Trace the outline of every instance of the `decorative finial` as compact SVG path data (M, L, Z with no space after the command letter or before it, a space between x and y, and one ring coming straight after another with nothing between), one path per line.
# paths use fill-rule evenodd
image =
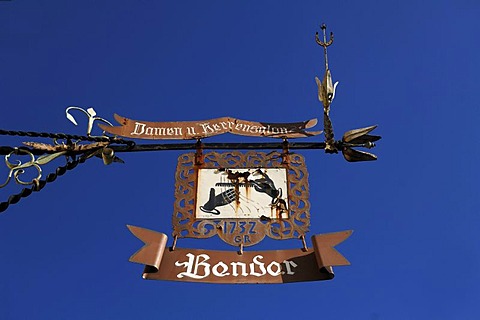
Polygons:
M320 33L316 32L315 37L316 43L324 48L325 66L325 74L323 80L323 84L316 76L315 78L318 88L318 97L324 108L324 129L326 142L326 146L325 151L328 153L337 153L337 150L335 146L333 127L329 116L330 106L335 96L335 92L338 81L333 84L331 73L329 68L328 63L327 47L331 45L334 39L333 32L330 33L330 38L327 42L326 29L326 25L322 23L321 28L323 32L323 42L319 38L319 34Z
M331 45L332 44L334 40L334 36L333 32L330 32L330 39L327 43L326 36L326 25L322 23L321 28L323 32L323 43L319 38L319 34L317 31L315 37L317 44L318 44L324 48L325 66L325 67L328 71L328 64L327 47Z

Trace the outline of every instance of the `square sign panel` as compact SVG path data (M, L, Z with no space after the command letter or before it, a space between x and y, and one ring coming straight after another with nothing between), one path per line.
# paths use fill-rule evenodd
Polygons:
M234 151L227 151L220 153L215 152L201 153L186 153L179 157L175 178L175 195L174 210L172 218L173 234L174 238L194 238L203 239L217 236L227 243L236 246L251 246L260 242L266 237L273 239L297 239L303 237L310 227L308 174L303 156L291 153L249 151L245 153Z
M236 219L252 218L257 219L288 219L288 209L287 205L289 202L287 185L287 172L286 168L244 168L242 169L199 169L198 174L198 179L195 215L197 219Z

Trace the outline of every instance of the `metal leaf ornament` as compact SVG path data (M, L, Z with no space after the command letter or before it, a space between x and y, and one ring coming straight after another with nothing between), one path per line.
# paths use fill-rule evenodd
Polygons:
M373 154L368 152L356 150L351 148L357 147L361 147L370 149L376 146L374 142L379 140L382 138L379 136L371 135L367 134L374 130L377 126L376 125L363 128L351 130L346 132L343 136L342 141L342 153L345 159L350 162L368 161L377 160L377 157Z
M323 104L324 108L324 112L329 115L330 106L335 96L335 91L337 86L339 82L338 81L333 84L330 70L327 69L322 83L317 76L315 78L318 88L318 97L319 101Z

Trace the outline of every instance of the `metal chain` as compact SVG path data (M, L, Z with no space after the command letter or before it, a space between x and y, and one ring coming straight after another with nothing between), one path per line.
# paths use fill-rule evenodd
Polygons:
M0 202L0 213L4 212L11 204L15 204L23 198L30 196L33 192L37 192L43 189L47 183L52 182L56 180L58 176L64 175L68 170L72 170L77 167L78 164L83 163L87 160L90 154L84 154L76 160L70 161L66 165L58 167L55 172L47 175L46 179L38 180L32 187L28 188L24 188L20 193L12 195L4 202Z
M67 171L72 170L92 156L92 155L96 150L85 153L77 159L73 158L73 160L68 162L63 166L59 166L54 173L48 174L46 178L34 182L36 184L29 188L23 188L21 192L10 196L6 202L0 202L0 213L4 212L10 205L18 203L21 199L30 196L33 192L37 192L43 189L47 184L56 180L58 176L64 175ZM128 149L135 147L135 142L133 141L109 137L95 137L74 135L59 133L33 132L31 131L17 131L1 130L0 128L0 135L21 136L35 137L83 141L108 142L127 145ZM2 146L0 149L0 154L5 155L16 150L20 149L31 150L28 148L16 148L8 146ZM42 153L46 151L38 151Z
M0 129L0 135L20 136L35 137L72 140L85 141L104 142L108 142L120 144L124 144L130 147L136 146L134 141L113 137L104 136L98 137L74 135L61 133L34 132L30 131L20 131L4 130ZM0 147L3 148L9 148L7 147Z

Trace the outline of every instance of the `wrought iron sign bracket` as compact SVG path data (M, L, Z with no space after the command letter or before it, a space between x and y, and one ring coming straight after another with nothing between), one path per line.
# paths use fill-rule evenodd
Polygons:
M84 109L77 106L69 106L65 111L66 119L78 125L71 112L79 112L87 117L86 136L57 133L0 130L0 135L54 139L51 144L27 141L20 147L0 146L8 172L5 182L0 185L0 189L13 181L25 187L20 193L10 196L6 202L0 202L0 213L23 198L43 189L46 185L89 159L100 158L105 165L122 162L117 153L191 150L179 156L175 176L175 198L172 219L172 247L167 247L168 235L136 226L127 226L132 233L146 244L131 257L130 261L145 264L144 279L225 283L280 283L306 281L328 280L334 277L332 267L351 264L334 247L352 235L350 230L312 236L312 247L308 248L305 235L310 231L310 209L308 173L304 157L293 150L323 150L329 154L341 153L348 162L372 161L378 158L373 154L359 149L372 149L381 137L370 134L377 126L370 126L345 132L341 140L336 140L330 113L338 82L333 82L326 49L334 43L333 32L327 40L326 26L322 24L323 39L316 32L314 41L323 48L325 72L322 80L315 76L318 92L318 98L322 105L323 131L313 131L318 119L286 123L249 121L227 116L213 119L198 121L157 122L134 120L114 114L117 125L99 116L93 108ZM206 239L216 237L237 249L229 251L178 248L177 243L180 238ZM301 247L295 249L264 251L244 250L266 239L281 240L293 239L301 241ZM223 133L277 140L272 142L215 143L202 140ZM56 171L43 178L43 166L64 158L66 163L57 167ZM190 142L137 144L137 140L181 140ZM324 141L292 142L294 138L311 138L324 133ZM28 169L36 169L36 175L28 181L23 174ZM101 135L93 135L96 123L102 131Z

